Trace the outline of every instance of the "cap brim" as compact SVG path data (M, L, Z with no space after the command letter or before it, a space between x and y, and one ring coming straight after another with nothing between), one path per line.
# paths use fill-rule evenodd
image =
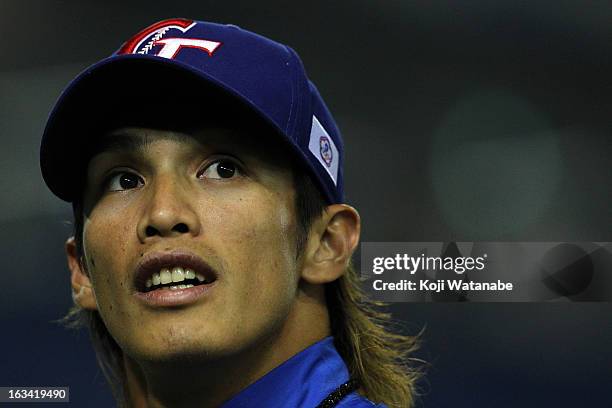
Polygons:
M215 107L218 95L222 95L238 108L246 108L282 135L282 130L249 100L234 89L215 78L179 61L145 55L121 55L104 59L81 73L62 93L50 115L41 141L40 161L43 178L53 193L63 200L72 202L82 189L85 167L89 158L89 148L97 135L119 125L155 123L164 113L165 108L173 106L197 105L203 111L206 106ZM295 153L302 154L287 138L283 138Z

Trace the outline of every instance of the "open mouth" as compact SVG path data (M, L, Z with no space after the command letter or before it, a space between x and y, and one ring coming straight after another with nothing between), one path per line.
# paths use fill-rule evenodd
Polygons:
M138 265L135 280L135 287L138 292L145 293L156 291L175 291L193 288L199 286L211 284L217 280L217 274L201 258L191 253L181 252L174 252L170 253L154 253L146 256Z
M184 268L180 266L176 266L171 268L162 268L159 272L155 272L150 278L145 281L145 285L144 292L149 292L154 290L163 289L173 290L184 289L204 284L210 283L204 275L200 273L196 273L192 268Z

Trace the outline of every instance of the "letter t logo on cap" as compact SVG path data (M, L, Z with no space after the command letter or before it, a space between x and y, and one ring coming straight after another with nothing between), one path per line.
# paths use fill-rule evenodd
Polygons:
M187 38L168 38L157 40L154 45L162 44L163 46L156 56L172 59L175 57L182 48L191 48L200 49L207 52L211 56L216 49L221 45L221 42L207 40Z

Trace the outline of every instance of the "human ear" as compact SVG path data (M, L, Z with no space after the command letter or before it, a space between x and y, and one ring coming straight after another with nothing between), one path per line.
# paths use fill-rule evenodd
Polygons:
M314 222L309 233L301 275L304 280L312 284L322 284L334 281L340 277L347 268L352 255L359 241L360 231L360 218L358 212L351 206L344 204L335 204L327 207L319 219Z
M91 310L97 310L97 305L91 282L84 268L84 266L77 254L76 243L74 237L69 237L65 244L65 249L67 257L68 266L71 274L71 279L72 295L74 302L84 309Z

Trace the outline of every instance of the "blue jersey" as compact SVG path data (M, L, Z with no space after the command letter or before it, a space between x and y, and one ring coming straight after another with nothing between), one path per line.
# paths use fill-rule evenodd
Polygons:
M333 337L327 337L302 351L268 373L222 405L222 408L315 408L331 393L349 380L349 373L346 365L333 344ZM335 407L341 408L386 408L381 404L375 404L353 391L342 399Z

